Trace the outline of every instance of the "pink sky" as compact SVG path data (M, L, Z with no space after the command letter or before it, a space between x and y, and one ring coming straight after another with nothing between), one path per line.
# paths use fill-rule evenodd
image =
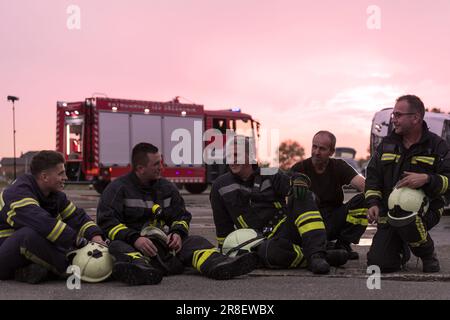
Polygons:
M108 97L164 101L180 95L209 109L239 107L259 120L264 128L280 129L281 138L298 140L304 146L309 156L312 134L321 129L328 129L336 134L339 146L354 146L358 152L357 156L364 156L369 143L370 126L373 113L383 107L392 106L397 96L407 93L419 94L427 106L437 106L448 112L450 91L449 67L450 47L450 1L446 0L319 1L215 0L142 0L120 1L92 0L27 0L15 1L0 0L0 157L12 156L12 111L6 95L17 95L21 99L16 105L17 145L18 155L22 151L55 148L55 112L57 100L70 101L82 100L96 92L106 93ZM66 25L69 14L65 12L71 3L81 8L81 30L69 30ZM381 30L369 30L366 25L370 15L366 12L369 5L377 5L381 11Z

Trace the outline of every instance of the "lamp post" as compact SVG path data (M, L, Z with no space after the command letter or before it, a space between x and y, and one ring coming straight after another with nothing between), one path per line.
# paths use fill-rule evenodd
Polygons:
M14 96L7 96L7 101L11 101L12 102L13 110L13 140L14 156L13 160L14 172L14 180L16 180L16 147L15 136L16 132L15 127L15 101L18 101L19 99L18 97Z

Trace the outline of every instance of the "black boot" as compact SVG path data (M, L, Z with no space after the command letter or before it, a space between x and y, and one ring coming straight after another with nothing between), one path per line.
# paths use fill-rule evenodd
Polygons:
M355 260L359 259L359 254L352 249L350 242L339 240L337 240L334 248L337 249L342 249L347 251L348 255L348 260Z
M234 257L228 257L218 253L211 255L203 264L200 269L201 273L205 274L208 277L217 280L226 280L242 275L249 273L255 269L258 265L259 261L257 254L252 252L244 254Z
M434 253L430 256L426 257L422 257L423 271L425 273L435 273L440 271L440 266L439 261L435 253Z
M15 273L15 280L21 282L23 282L31 284L37 284L43 282L47 280L49 275L49 271L45 268L37 264L31 263L33 264L31 264L27 266L16 270Z
M316 253L311 256L308 262L308 269L314 273L315 274L325 274L329 273L330 269L330 266L325 257L326 257L325 253L319 252L320 253Z
M125 283L132 286L137 285L153 285L158 284L162 281L163 275L161 271L149 265L144 263L116 262L113 267L112 275L115 279Z
M349 260L348 256L349 256L347 251L342 249L335 249L331 250L327 250L325 256L326 260L331 266L338 267L343 265Z

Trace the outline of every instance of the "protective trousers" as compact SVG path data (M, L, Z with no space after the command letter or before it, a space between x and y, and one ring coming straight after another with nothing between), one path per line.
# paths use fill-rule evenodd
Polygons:
M14 274L17 269L25 267L31 263L35 263L44 267L56 274L61 275L65 273L68 266L68 262L65 255L65 250L56 246L29 227L24 227L15 231L12 235L7 238L0 238L0 279L3 280L14 278Z
M416 220L403 227L393 227L389 225L385 217L380 217L377 231L373 239L371 247L367 255L368 265L375 265L379 266L382 272L394 272L400 270L402 265L406 262L402 260L405 254L405 250L411 250L414 255L421 258L431 256L434 251L434 243L429 234L428 231L438 223L441 215L439 210L430 210L422 217L416 216Z
M344 242L358 244L368 225L367 212L367 208L365 204L364 194L360 193L351 198L348 202L337 208L331 209L321 209L321 214L324 220L326 228L328 241L339 240Z
M327 240L324 222L315 204L315 201L312 193L308 192L305 199L301 201L290 197L288 203L288 211L287 216L280 221L275 227L272 232L263 243L257 247L257 251L258 255L265 267L274 268L290 268L305 267L309 258L316 253L325 253Z

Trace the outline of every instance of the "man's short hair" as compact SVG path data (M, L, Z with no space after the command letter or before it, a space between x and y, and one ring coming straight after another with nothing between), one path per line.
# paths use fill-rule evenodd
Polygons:
M138 165L145 166L147 166L149 160L147 155L148 153L153 154L158 153L158 150L159 151L157 147L149 143L137 143L139 144L135 145L132 151L132 167L134 171L136 169Z
M64 156L60 153L55 151L47 150L43 150L38 153L32 158L30 166L30 170L33 176L39 175L42 171L56 167L58 164L65 163Z
M408 102L410 112L420 113L419 114L421 118L422 119L423 119L425 114L425 108L424 104L419 97L418 97L414 95L403 95L396 100L396 102L404 101Z
M316 137L317 135L321 135L323 134L328 136L330 140L330 150L335 150L336 142L336 138L334 134L330 132L325 130L322 130L318 132L313 136Z

